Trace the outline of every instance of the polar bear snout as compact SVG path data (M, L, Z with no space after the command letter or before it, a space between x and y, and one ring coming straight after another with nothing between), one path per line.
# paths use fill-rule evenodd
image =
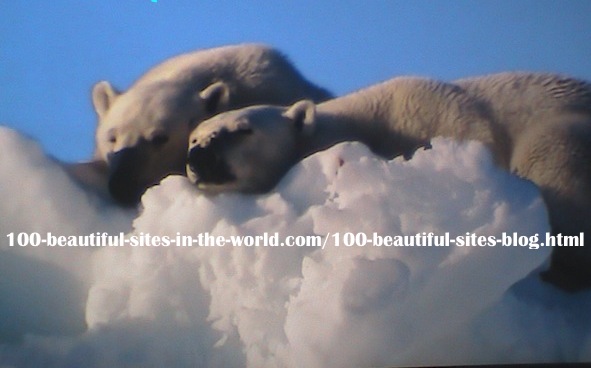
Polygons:
M196 146L190 149L188 156L188 160L187 165L189 178L195 183L204 184L221 184L236 180L235 176L231 171L223 157L223 145L214 143L219 141L214 140L213 143L204 147L200 146Z
M203 188L209 184L222 185L237 181L236 174L230 165L231 160L227 159L240 144L246 136L253 134L251 129L242 125L237 125L229 128L225 126L217 127L205 134L199 137L200 128L206 130L207 124L205 122L197 128L197 133L190 141L189 149L186 168L188 178L194 183Z
M109 191L115 200L124 205L133 205L139 202L140 198L144 191L138 180L139 176L140 168L138 164L141 158L141 153L137 147L127 148L108 155L108 163L110 168L110 172L108 184Z

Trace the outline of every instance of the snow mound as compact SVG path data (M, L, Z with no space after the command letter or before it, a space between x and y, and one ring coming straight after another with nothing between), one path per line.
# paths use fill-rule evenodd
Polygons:
M488 237L516 236L543 241L548 228L545 208L537 189L530 183L495 168L486 149L478 143L435 139L430 150L419 150L410 161L378 159L359 143L345 143L314 155L297 165L271 194L255 196L232 194L204 196L183 177L169 177L143 195L140 215L102 202L73 183L57 162L47 157L33 142L4 127L0 131L0 190L4 197L0 204L0 364L11 366L48 366L125 367L129 366L326 367L579 361L591 359L590 293L567 295L539 282L535 273L549 257L549 248L488 246L402 247L384 245L388 236L396 240L404 235L425 241L429 235L453 238L475 234ZM9 245L9 234L32 233L61 235L120 234L129 238L208 239L208 246L179 246L61 247ZM217 237L240 239L246 244L214 246ZM304 246L287 246L288 239L301 241ZM259 246L245 246L258 237Z

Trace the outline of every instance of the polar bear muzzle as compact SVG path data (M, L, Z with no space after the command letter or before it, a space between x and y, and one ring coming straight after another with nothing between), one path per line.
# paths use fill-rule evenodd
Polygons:
M223 155L224 149L224 141L217 138L211 141L207 146L194 146L189 152L187 165L196 178L196 183L211 184L222 184L234 181L237 179L226 162Z
M142 155L139 147L125 148L115 153L109 154L108 158L110 169L108 187L110 193L116 201L122 204L131 206L137 204L145 190L145 186L141 185L139 179L142 166L141 161Z

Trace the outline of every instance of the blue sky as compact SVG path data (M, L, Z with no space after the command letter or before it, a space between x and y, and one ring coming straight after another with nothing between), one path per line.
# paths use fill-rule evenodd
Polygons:
M89 158L93 150L96 119L90 101L90 90L95 82L105 79L124 90L148 68L168 57L194 49L244 42L263 42L281 49L310 80L341 95L398 75L412 74L451 80L461 77L508 70L556 71L591 80L591 1L351 1L347 0L270 2L258 1L120 0L59 0L47 1L0 1L0 124L14 128L39 140L46 151L62 160L75 161Z

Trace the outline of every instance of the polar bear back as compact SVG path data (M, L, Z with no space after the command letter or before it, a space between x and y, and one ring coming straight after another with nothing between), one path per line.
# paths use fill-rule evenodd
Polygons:
M287 57L278 50L265 45L255 44L243 44L200 50L179 55L167 60L151 69L134 83L133 87L158 83L169 83L181 86L198 86L202 88L217 81L234 81L229 86L232 90L232 95L239 98L248 97L248 102L240 103L234 100L233 105L238 106L261 103L283 104L287 101L293 102L302 98L307 98L317 101L322 101L332 97L330 92L311 83L291 64ZM275 83L267 83L271 79Z
M480 77L457 80L453 83L465 89L472 95L481 99L494 111L499 124L516 126L516 116L521 120L521 125L534 123L538 124L542 121L549 121L548 116L558 114L562 116L566 113L574 113L591 114L591 84L585 81L554 74L536 73L524 73L503 73Z

